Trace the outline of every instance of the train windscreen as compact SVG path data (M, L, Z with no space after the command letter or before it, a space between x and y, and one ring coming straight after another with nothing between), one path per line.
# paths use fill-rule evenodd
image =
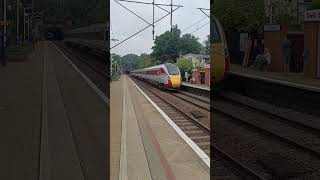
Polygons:
M212 18L211 22L210 31L210 42L213 43L221 43L222 41L219 30L218 23L217 23L215 18Z
M165 64L166 69L167 68L169 75L179 75L179 71L177 67L175 65L171 64Z

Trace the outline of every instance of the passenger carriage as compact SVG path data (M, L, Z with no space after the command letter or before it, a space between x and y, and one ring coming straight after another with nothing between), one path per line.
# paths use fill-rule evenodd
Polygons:
M143 69L135 70L131 72L130 71L131 76L137 77L137 78L142 80L147 81L157 86L162 89L179 89L181 85L181 76L179 68L175 65L170 63L165 63L167 64L163 64Z

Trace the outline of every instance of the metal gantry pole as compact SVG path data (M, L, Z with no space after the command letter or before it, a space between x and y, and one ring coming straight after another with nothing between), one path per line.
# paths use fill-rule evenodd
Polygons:
M28 31L28 38L27 39L29 43L30 39L30 15L31 14L27 13L27 17L28 21L27 19L28 25L27 29Z
M17 29L17 34L16 35L17 43L19 43L19 34L20 36L19 27L19 12L20 8L18 7L20 7L20 3L19 0L17 0L17 9L16 7L17 11L16 10L17 18L17 23L16 21L17 25L16 23Z
M270 5L270 24L274 23L272 22L273 18L273 7L274 6Z
M111 54L110 58L111 57L110 70L111 78L113 75L113 56Z
M4 20L6 23L7 19L7 0L4 0ZM7 27L5 24L4 29L4 35L3 33L4 37L4 47L6 47L7 39Z
M125 39L119 43L110 48L111 49L112 49L126 41L131 38L140 33L151 26L153 26L153 37L154 35L154 31L155 23L159 22L159 21L168 16L171 15L171 32L172 30L173 25L172 19L172 15L175 11L184 6L178 5L174 5L172 0L171 0L171 4L163 4L155 3L154 1L149 3L150 2L145 2L129 0L114 0L115 2L142 20L148 24L149 25L145 27L139 31L135 33L129 37ZM151 23L144 19L140 16L135 13L131 10L126 7L120 3L118 2L126 2L142 4L153 5L153 22ZM167 14L160 18L156 20L155 19L155 14L154 5L162 10L167 12ZM163 8L161 6L171 7L171 13L170 11ZM172 8L175 7L175 9Z
M26 39L26 20L25 16L26 18L25 7L24 10L24 15L23 13L24 17L23 25L24 23L23 34L23 40L25 43Z
M171 17L169 18L171 18L170 22L171 28L171 33L173 29L172 30L173 26L173 21L172 23L173 19L173 4L172 0L171 1L171 5L170 3L171 11Z
M299 18L300 20L299 16L300 15L299 11L300 13L299 8L299 1L297 0L297 8L296 6L297 10L297 24L299 24Z
M153 31L152 32L153 36L153 40L154 40L155 32L154 19L155 21L155 0L153 0L153 24L152 22L153 26Z

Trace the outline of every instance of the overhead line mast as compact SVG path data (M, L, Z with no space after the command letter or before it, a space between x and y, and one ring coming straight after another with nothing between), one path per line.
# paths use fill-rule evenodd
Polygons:
M171 4L167 4L155 3L155 0L152 1L152 3L146 2L137 1L129 0L114 0L114 1L128 11L136 16L140 19L148 24L148 25L132 35L110 48L111 49L121 44L131 38L140 33L151 26L153 27L152 33L153 39L154 41L155 37L155 24L169 15L171 15L170 23L171 29L170 31L172 32L173 28L173 12L182 7L184 6L179 5L174 5L172 0L171 0ZM141 4L152 5L153 11L153 19L152 23L150 23L146 20L133 11L126 7L122 4L119 2L125 2ZM162 10L167 12L167 14L156 20L155 19L155 7L157 7ZM169 7L172 9L169 11L162 7L160 6Z

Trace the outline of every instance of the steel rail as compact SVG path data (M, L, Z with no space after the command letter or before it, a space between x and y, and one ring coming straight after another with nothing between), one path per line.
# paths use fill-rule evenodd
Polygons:
M259 113L275 117L279 119L283 122L285 122L289 124L291 124L297 127L300 127L306 130L311 131L316 134L319 134L320 136L320 129L297 121L291 120L288 118L282 116L278 114L270 112L268 112L259 108L255 107L245 103L241 102L235 100L222 95L221 98L225 99L224 100L232 102L239 105L244 106L249 109L259 112Z
M209 107L205 107L198 104L197 103L190 100L182 97L174 93L170 94L172 95L191 104L193 104L193 105L205 110L210 112L210 105L209 103ZM194 97L188 96L189 97L190 97L199 101L202 101ZM187 96L186 94L185 96Z
M263 133L276 139L279 141L284 143L295 147L299 149L307 152L312 155L317 156L315 157L320 158L320 152L310 147L300 144L299 143L289 139L280 135L270 131L265 128L260 127L254 124L242 119L235 116L227 113L221 110L214 108L214 105L213 108L213 112L221 114L224 116L228 117L232 120L230 121L235 121L243 124L254 129L255 129L261 133Z
M203 130L207 133L210 134L210 129L197 121L196 119L187 114L181 110L176 106L172 103L167 100L156 93L152 91L148 88L139 80L138 79L139 84L145 88L147 90L157 97L165 102L169 105L174 109L179 112L183 115L188 119L195 123L196 125L197 126Z
M255 179L258 180L267 180L267 179L250 169L250 168L234 158L215 145L211 145L214 150L213 153L217 153L221 155L226 159L233 162L235 164L241 169L246 172ZM214 156L216 156L215 154Z

